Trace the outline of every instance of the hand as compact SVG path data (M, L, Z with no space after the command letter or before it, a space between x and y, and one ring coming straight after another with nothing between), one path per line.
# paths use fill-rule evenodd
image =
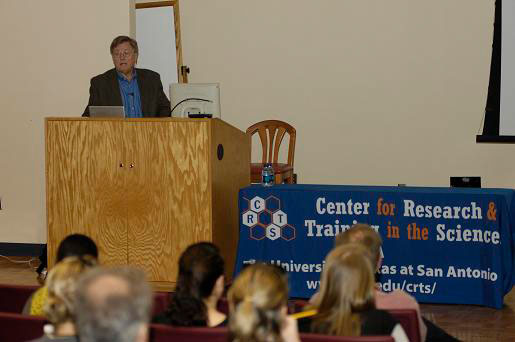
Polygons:
M297 320L289 316L285 316L283 327L281 331L281 335L284 341L287 342L300 342L299 332L298 331Z

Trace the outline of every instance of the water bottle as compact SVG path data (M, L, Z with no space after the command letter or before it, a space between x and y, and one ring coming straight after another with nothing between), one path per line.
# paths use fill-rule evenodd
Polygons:
M262 170L262 185L265 186L270 186L274 185L275 181L274 176L274 170L271 163L265 163Z

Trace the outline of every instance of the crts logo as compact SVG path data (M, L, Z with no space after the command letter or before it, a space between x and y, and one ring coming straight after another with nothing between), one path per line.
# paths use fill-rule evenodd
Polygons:
M296 234L295 227L287 223L287 214L281 210L281 204L279 199L273 196L270 196L265 199L257 196L251 199L243 198L244 204L247 209L242 212L242 223L249 228L249 234L251 239L258 240L264 239L265 237L271 240L276 240L280 238L287 241L295 240Z

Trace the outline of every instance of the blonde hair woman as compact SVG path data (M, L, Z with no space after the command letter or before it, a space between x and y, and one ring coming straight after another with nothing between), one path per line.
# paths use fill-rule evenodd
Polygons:
M369 261L368 252L363 246L356 244L350 244L335 248L328 254L320 283L320 291L313 304L313 315L299 320L299 331L331 335L344 336L390 335L398 342L409 340L399 323L387 312L375 308L374 294L375 284L372 266Z
M255 264L245 268L235 280L228 294L230 314L229 324L230 340L236 342L300 342L296 322L293 318L287 316L287 310L288 288L286 276L282 270L275 266L264 264Z
M33 342L57 341L70 342L77 342L75 324L75 292L78 280L81 274L88 269L96 265L96 259L88 255L80 257L67 257L55 265L50 271L46 280L46 285L48 289L48 297L43 308L44 314L51 324L45 326L45 335Z

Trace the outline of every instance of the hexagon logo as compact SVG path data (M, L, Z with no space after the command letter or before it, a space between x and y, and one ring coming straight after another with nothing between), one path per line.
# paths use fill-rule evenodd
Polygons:
M269 196L266 200L266 209L273 213L274 212L280 209L280 200L277 198L273 196Z
M268 211L266 210L258 214L258 219L259 223L263 224L263 225L267 226L272 223L272 214Z
M275 240L281 237L281 228L273 224L271 224L266 227L266 237L271 240Z
M240 212L244 212L248 210L250 205L249 200L246 198L242 198L242 200L240 202Z
M252 211L246 211L242 216L242 223L247 226L250 227L251 227L255 226L258 222L258 214Z
M296 232L294 227L288 224L285 225L285 226L281 228L281 238L287 241L290 241L296 238Z
M255 212L258 213L264 210L265 210L265 200L257 196L250 201L250 209Z
M258 196L251 199L243 198L240 203L242 213L242 224L249 227L249 234L251 239L256 240L262 240L266 238L273 241L280 238L287 241L295 240L296 234L295 227L287 223L287 214L281 210L281 206L280 199L274 196L267 197L266 200Z
M256 225L256 226L250 228L250 238L256 240L261 240L265 238L266 234L266 229L264 226L260 225Z
M281 227L287 224L287 214L280 210L279 210L274 213L273 214L273 223Z

